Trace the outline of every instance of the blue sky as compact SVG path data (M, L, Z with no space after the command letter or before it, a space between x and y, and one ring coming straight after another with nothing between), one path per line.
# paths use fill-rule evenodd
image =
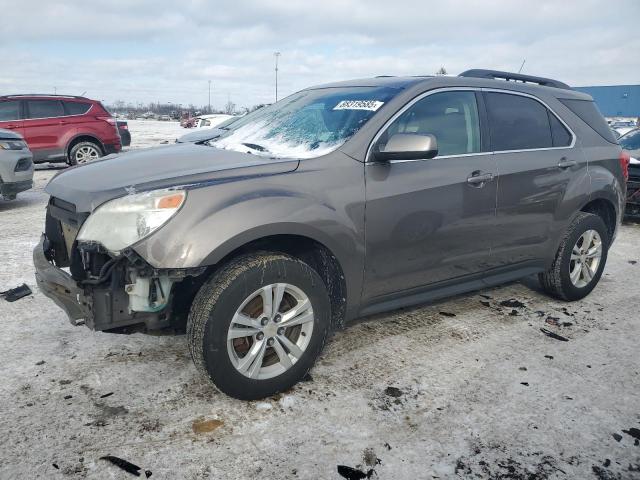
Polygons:
M422 1L324 0L320 3L290 0L185 1L145 0L80 1L0 0L2 24L0 31L0 53L4 60L0 73L0 94L33 92L79 94L106 101L147 102L154 101L202 105L208 102L208 80L213 81L212 106L221 108L229 98L241 107L274 100L273 51L280 51L280 97L312 84L381 74L400 75L432 74L443 65L451 75L472 67L517 70L525 57L525 73L557 78L574 85L592 85L640 83L640 43L638 39L639 1L621 0L612 8L610 3L592 0L572 1L460 1L438 2Z

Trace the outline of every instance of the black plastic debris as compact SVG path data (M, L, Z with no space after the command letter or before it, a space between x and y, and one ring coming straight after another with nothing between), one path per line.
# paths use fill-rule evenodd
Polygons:
M548 359L554 359L554 356L548 355L543 356Z
M613 438L618 442L620 442L622 440L622 436L619 434L616 433L612 434Z
M640 429L633 427L628 430L622 430L624 434L625 433L631 436L636 439L640 440Z
M338 465L337 470L339 475L348 480L357 480L370 479L375 473L374 469L369 469L366 473L361 470L353 468L348 466L342 465Z
M148 478L152 476L152 472L149 470L145 470L144 473L145 473L145 477Z
M606 458L603 464L604 467L609 467L611 464L611 460L607 458L607 460Z
M42 360L35 363L36 366L40 366L46 363L44 360Z
M444 311L440 311L439 314L446 317L454 317L457 315L454 313Z
M15 288L0 292L0 296L4 297L7 302L13 302L27 296L32 294L31 290L25 283Z
M548 330L544 328L540 328L540 331L549 337L560 341L568 342L570 340L567 338L562 336Z
M106 398L114 394L114 392L110 392L105 394L104 394L99 397L101 398Z
M125 460L111 455L100 457L101 460L105 460L110 462L125 471L139 478L140 474L141 467L140 467Z
M52 463L52 465L55 469L59 470L59 466L55 463Z
M629 260L628 263L632 265L636 265L638 262L635 260Z
M529 383L527 382L520 382L521 385L525 386L529 386Z
M486 301L480 301L481 304L486 307L490 307L491 306L490 302Z
M515 299L511 299L500 302L500 305L505 307L512 308L523 308L527 306L523 303Z

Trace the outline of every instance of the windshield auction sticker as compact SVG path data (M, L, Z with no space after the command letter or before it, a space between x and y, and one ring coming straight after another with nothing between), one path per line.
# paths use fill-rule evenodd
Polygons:
M343 100L338 103L332 110L360 110L377 111L384 103L384 102L372 100Z

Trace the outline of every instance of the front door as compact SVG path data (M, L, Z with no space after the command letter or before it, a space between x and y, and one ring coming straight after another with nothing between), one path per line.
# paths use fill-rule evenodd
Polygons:
M34 155L34 160L39 161L47 159L59 157L64 155L64 147L60 145L60 140L62 128L61 123L61 119L65 114L61 101L57 100L41 99L25 100L26 108L26 113L23 127L25 140L26 140Z
M483 153L480 131L479 111L476 92L455 90L429 94L411 104L389 125L376 142L375 148L383 148L389 138L396 133L430 134L435 136L439 152L435 158L426 160L395 160L383 163L371 162L366 164L366 257L363 299L364 303L374 303L394 294L477 273L485 269L490 259L492 238L496 211L496 166L494 158L490 153Z

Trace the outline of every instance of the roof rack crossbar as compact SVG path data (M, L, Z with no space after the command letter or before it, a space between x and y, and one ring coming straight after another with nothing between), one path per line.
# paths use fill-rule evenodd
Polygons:
M538 84L538 85L563 89L572 89L569 85L559 81L547 78L508 72L494 70L476 69L470 69L459 74L459 77L484 78L489 79L502 79L508 81L513 81Z

